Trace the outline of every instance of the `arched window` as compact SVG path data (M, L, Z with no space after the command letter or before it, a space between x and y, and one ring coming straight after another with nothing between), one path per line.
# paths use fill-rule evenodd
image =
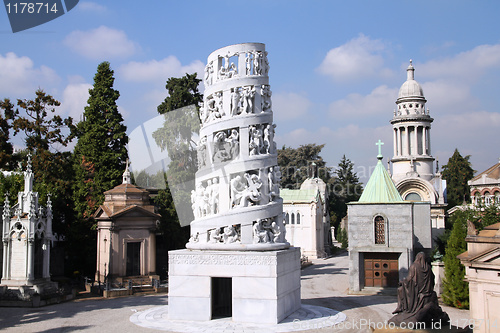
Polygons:
M497 190L494 194L495 200L495 202L498 206L500 203L500 192L498 191Z
M383 217L381 216L376 216L375 219L374 223L375 233L375 244L385 244L385 222Z
M487 206L491 205L491 196L489 192L487 190L484 194L484 198L485 206Z
M412 192L407 195L406 194L405 200L408 201L422 201L422 200L419 194L414 192Z
M295 224L295 213L292 213L291 216L291 224Z
M297 213L297 223L295 224L300 224L300 213Z
M285 216L285 224L289 224L289 213L287 212Z

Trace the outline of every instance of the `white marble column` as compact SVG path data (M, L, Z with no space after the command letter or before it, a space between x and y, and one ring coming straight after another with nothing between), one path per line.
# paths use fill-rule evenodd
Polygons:
M3 240L3 256L2 279L6 279L10 276L9 271L9 264L8 259L9 261L8 252L8 245L10 240Z
M403 155L402 150L402 134L401 129L399 126L397 129L398 149L398 156L402 156Z
M33 276L34 260L34 240L28 240L28 247L27 252L28 250L27 257L27 272L26 276L28 280L33 280Z
M418 126L414 126L414 142L413 147L414 147L413 151L413 155L419 155L418 146Z
M426 137L427 127L423 126L425 127L422 127L422 145L423 155L427 155L427 150Z
M432 156L430 155L432 155L431 152L431 140L430 131L430 127L428 127L427 135L428 147L428 155Z
M393 153L395 157L398 155L397 146L398 145L397 140L397 129L393 129L393 148L394 152Z
M410 138L408 130L408 126L404 126L405 130L404 151L405 149L404 155L408 156L409 155L411 154L410 150L410 146L409 141Z
M42 247L43 253L43 273L42 277L45 278L50 278L50 271L49 273L50 267L50 241L46 239L45 239L41 242L43 242L43 249Z

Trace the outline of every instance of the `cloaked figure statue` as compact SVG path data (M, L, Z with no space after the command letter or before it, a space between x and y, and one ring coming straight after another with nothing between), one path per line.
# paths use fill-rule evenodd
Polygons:
M414 262L410 267L408 275L403 281L400 281L398 289L398 304L396 309L392 314L397 314L388 321L400 326L403 322L407 328L409 323L425 323L425 328L438 327L445 327L449 322L449 317L445 311L444 313L438 303L438 299L434 290L435 278L429 258L422 252L417 254Z

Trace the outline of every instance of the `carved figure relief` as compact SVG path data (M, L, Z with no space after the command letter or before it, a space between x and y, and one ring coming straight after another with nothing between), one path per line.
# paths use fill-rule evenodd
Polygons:
M232 160L238 157L239 153L239 133L237 129L230 129L217 132L214 135L213 163L218 163Z
M253 244L264 243L279 243L284 242L284 229L276 222L276 218L266 218L257 220L253 225Z
M269 85L262 85L261 88L261 108L262 112L266 112L271 111L272 106L271 97L272 93Z
M212 61L206 65L205 70L205 75L204 80L205 78L205 84L208 85L208 86L213 84L213 76L214 70L213 65L213 61Z
M206 137L202 137L199 142L197 146L197 156L198 168L200 169L205 166L206 166L207 144L207 139Z
M224 65L220 68L218 73L219 77L219 79L226 79L231 78L237 76L238 72L237 71L237 66L234 62L230 61L230 58L239 55L236 53L232 55L228 54L224 56Z
M204 217L208 215L215 214L219 213L219 190L220 192L219 179L215 177L206 181L206 186L204 186L202 182L197 185L196 190L191 190L191 199L192 207L195 218L200 218Z
M223 237L223 242L226 244L238 242L240 238L240 236L234 226L231 225L224 228Z
M231 179L230 183L231 193L231 208L242 207L246 207L250 205L258 204L261 198L261 190L262 182L259 175L250 172L246 172L243 177L241 175L237 175Z
M262 75L262 52L260 51L254 51L253 55L254 71L254 75Z
M268 171L268 175L269 197L269 201L271 202L275 200L275 198L279 198L279 187L281 180L281 173L278 165L273 167L269 167Z
M249 155L251 156L260 155L263 150L263 136L262 125L253 125L249 126Z
M200 117L202 122L204 124L209 122L220 118L225 115L222 103L223 103L222 98L222 92L220 91L213 94L207 97L206 104L206 108L203 108L203 111Z
M240 114L240 98L241 100L240 90L242 88L239 88L238 87L231 90L231 116L235 116L239 114Z
M249 126L249 155L252 156L263 154L270 154L275 153L276 149L276 145L274 141L274 129L275 125L269 124L261 124L257 125L253 125Z
M240 113L247 113L245 114L253 113L253 109L255 93L255 87L253 86L247 86L242 88L242 102L241 109Z

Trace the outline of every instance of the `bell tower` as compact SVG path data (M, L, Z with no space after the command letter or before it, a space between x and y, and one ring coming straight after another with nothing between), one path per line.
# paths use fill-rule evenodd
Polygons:
M433 121L426 106L427 101L424 96L423 91L420 85L414 78L415 69L410 59L410 64L407 69L407 79L400 88L396 104L397 106L391 123L393 127L394 147L394 155L391 161L393 166L392 178L396 183L401 180L408 177L418 177L423 179L429 181L434 177L433 167L434 159L431 154L431 143L430 136L431 124Z

